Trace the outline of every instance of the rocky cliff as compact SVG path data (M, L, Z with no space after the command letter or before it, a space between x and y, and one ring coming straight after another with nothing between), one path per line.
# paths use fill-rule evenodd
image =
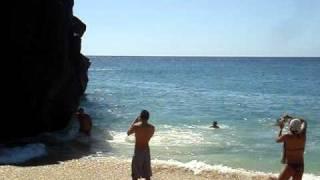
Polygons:
M2 87L4 88L2 112L3 116L0 126L0 144L6 142L22 137L34 136L40 133L53 131L64 128L69 122L73 113L75 112L79 104L80 98L85 93L86 85L88 80L87 73L90 63L88 59L80 53L81 45L81 38L86 28L85 24L73 15L73 0L30 0L26 1L12 1L9 7L9 23L4 24L6 33L4 43L8 50L8 57L2 59L7 62L2 67L9 71L3 75Z

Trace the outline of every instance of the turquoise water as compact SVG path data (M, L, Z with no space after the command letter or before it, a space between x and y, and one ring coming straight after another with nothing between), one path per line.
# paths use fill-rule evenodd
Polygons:
M234 168L239 168L267 172L279 172L281 168L280 159L282 145L275 143L274 139L277 134L278 130L274 125L276 119L284 112L304 117L309 122L308 137L305 156L305 172L320 175L320 127L319 123L320 113L320 58L203 58L195 57L191 58L177 57L103 57L91 57L92 64L89 70L89 82L85 97L81 103L94 119L94 138L109 145L107 146L96 146L95 150L100 156L109 155L130 158L133 152L134 137L126 137L126 131L130 123L139 113L143 109L149 110L151 114L150 122L156 126L156 132L151 142L152 159L168 160L173 159L181 162L200 161L212 165L220 164ZM209 129L213 121L217 121L222 129Z

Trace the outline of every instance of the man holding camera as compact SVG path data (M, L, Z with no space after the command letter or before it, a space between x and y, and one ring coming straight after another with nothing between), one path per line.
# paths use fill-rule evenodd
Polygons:
M279 176L279 180L286 180L291 177L295 180L301 180L303 175L304 169L304 153L306 140L306 136L307 122L303 119L299 119L288 116L283 116L280 120L279 125L280 129L276 142L280 143L284 143L284 157L283 162L285 166L283 170ZM286 122L288 122L289 128L289 133L282 135L282 130L284 127Z
M128 130L127 133L128 136L134 133L136 141L135 142L135 146L134 155L132 161L132 179L135 180L139 178L144 178L147 180L149 180L152 175L151 166L150 152L149 145L148 146L149 141L153 135L155 130L154 126L148 123L149 116L149 112L146 110L142 110L139 117L136 118L131 125Z

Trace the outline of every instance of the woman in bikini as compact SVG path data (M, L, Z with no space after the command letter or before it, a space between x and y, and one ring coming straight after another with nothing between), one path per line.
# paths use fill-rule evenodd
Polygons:
M284 155L285 153L284 162L285 166L279 176L279 180L286 180L290 178L291 177L295 180L301 180L303 175L304 169L304 154L306 139L306 135L307 123L305 120L301 119L291 119L289 122L289 127L290 133L282 135L282 130L284 126L285 121L280 122L280 129L279 134L276 140L276 142L280 143L284 143Z

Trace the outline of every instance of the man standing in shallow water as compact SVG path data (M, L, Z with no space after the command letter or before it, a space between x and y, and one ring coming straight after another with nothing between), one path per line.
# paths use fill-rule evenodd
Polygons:
M283 135L282 134L282 130L284 126L285 121L283 120L280 121L280 129L278 137L275 142L282 143L282 142L285 144L284 149L284 153L285 155L284 160L285 166L279 176L279 180L286 180L290 178L291 177L295 180L301 180L303 175L304 169L304 152L306 140L306 135L307 123L306 121L302 119L298 119L294 118L294 119L289 120L289 127L290 133Z
M142 110L142 111L138 117L133 121L127 132L128 136L134 133L135 135L135 148L133 157L132 162L132 178L133 180L137 180L139 178L145 178L146 180L150 180L151 175L152 177L151 165L150 152L149 145L149 141L153 135L155 130L154 126L148 123L149 116L149 112L146 110Z

